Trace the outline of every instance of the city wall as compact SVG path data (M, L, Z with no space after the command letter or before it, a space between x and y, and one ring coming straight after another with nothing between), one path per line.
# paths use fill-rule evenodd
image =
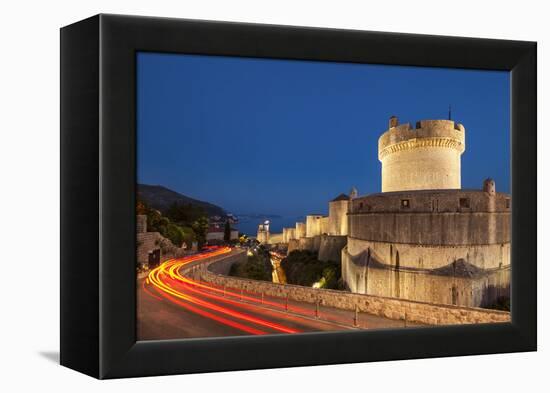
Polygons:
M348 234L348 220L347 215L350 201L349 200L341 200L333 201L329 202L329 213L328 234L333 235L339 235L344 236Z
M160 261L161 263L169 259L182 257L186 255L186 250L177 247L172 244L169 239L165 238L157 232L137 233L137 260L139 264L144 264L148 263L148 257L149 253L159 248L160 252Z
M355 238L383 242L406 243L429 245L477 245L509 243L510 239L511 220L509 212L499 212L489 213L485 212L451 213L419 213L409 212L389 213L356 213L350 214L350 236Z
M195 269L194 274L198 274L202 280L216 285L270 296L287 297L292 300L314 303L318 303L322 306L334 307L349 310L355 310L391 319L402 320L424 324L438 325L480 323L510 322L510 313L500 311L471 308L440 304L432 304L413 301L339 291L319 289L285 284L276 284L269 282L244 279L228 276L215 272L226 271L231 263L227 259L232 260L235 255L214 257L212 261L204 263L195 267L188 267L188 271ZM216 267L221 263L223 267Z
M283 243L287 243L291 240L296 238L295 233L296 232L295 228L283 228Z
M385 264L392 266L398 265L402 268L427 269L436 269L445 267L458 260L462 260L481 269L493 269L510 265L510 243L475 245L437 245L433 246L416 244L372 241L358 239L349 237L347 242L349 254L353 256L361 254L368 249L372 258Z
M293 239L288 242L288 246L287 253L297 250L304 251L309 251L318 253L318 259L321 261L328 261L341 262L341 251L347 242L347 237L343 236L321 235L322 236L306 237L298 239Z
M318 254L318 260L323 261L330 261L339 262L341 261L342 249L346 246L347 242L347 236L337 236L325 235L320 237L320 244Z
M160 250L160 263L172 258L176 258L183 257L187 252L183 249L175 246L169 239L165 238L158 232L147 232L147 217L144 215L137 215L136 237L137 247L137 264L144 265L148 263L149 253L156 250Z
M319 236L324 233L328 233L329 221L328 217L320 215L306 215L306 237L312 237Z
M349 254L347 246L342 252L342 277L351 291L365 294L434 303L447 304L468 307L477 307L493 305L500 296L509 297L510 291L510 266L500 268L488 269L479 269L463 260L458 261L436 269L403 268L394 256L395 265L386 265L378 262L373 252L368 250L356 255Z
M264 243L270 244L274 244L283 243L284 235L283 233L269 233L269 236L267 242Z
M299 239L305 237L306 235L306 224L301 222L297 222L295 228L295 239Z

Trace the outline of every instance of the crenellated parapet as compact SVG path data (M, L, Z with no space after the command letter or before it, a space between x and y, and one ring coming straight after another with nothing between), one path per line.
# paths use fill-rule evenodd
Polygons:
M396 150L400 150L394 147L409 143L409 147L414 147L414 143L420 143L424 142L426 146L433 144L435 146L454 147L462 153L465 149L465 129L462 124L449 120L425 120L416 122L415 128L412 127L410 123L401 124L390 128L380 136L378 143L379 161L386 155Z
M425 120L417 122L414 129L409 123L399 125L396 117L391 117L390 122L390 128L380 136L378 143L378 157L382 164L382 192L429 189L457 189L461 187L460 166L461 155L465 150L465 129L463 125L450 120Z

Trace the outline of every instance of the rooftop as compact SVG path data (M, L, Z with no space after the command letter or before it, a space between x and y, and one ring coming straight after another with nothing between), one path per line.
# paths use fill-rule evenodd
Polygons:
M330 201L332 202L341 201L345 201L349 200L349 196L343 193L342 193L336 197L335 198Z

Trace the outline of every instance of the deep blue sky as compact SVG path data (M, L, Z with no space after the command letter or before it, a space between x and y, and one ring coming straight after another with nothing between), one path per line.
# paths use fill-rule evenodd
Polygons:
M392 66L171 54L138 53L138 182L149 184L160 184L189 196L217 204L231 212L294 215L328 211L327 201L356 185L360 195L380 191L380 163L377 158L377 139L387 128L389 116L396 115L402 123L426 119L447 119L448 105L452 104L452 118L466 126L466 150L462 157L462 188L480 188L484 177L495 178L498 191L509 192L510 177L509 164L509 74L505 72Z

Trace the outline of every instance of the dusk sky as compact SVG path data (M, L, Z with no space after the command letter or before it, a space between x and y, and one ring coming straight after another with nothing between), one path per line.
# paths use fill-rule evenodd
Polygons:
M216 204L233 213L251 213L293 216L315 213L327 213L329 200L355 186L361 195L381 191L381 165L377 157L377 140L387 128L389 116L396 115L401 123L430 119L447 119L450 104L453 119L466 127L466 150L462 157L462 187L480 189L485 178L490 177L496 180L497 191L510 192L509 72L374 65L171 54L138 53L138 181L145 184L162 185L185 195Z

